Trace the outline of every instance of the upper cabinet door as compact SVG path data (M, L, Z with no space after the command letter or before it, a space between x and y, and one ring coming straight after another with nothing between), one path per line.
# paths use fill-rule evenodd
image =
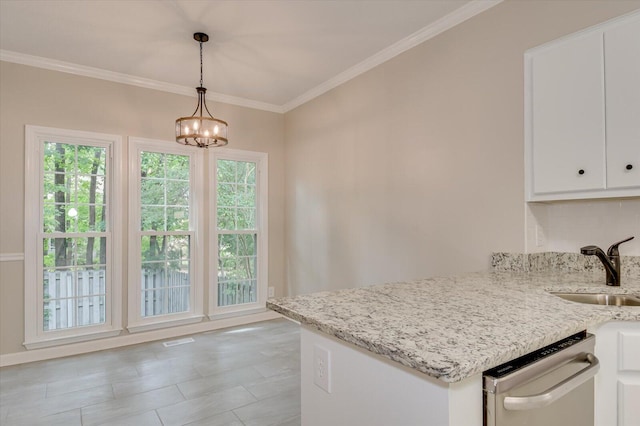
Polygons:
M605 31L604 36L606 91L606 117L607 187L611 188L640 187L640 17L624 24Z
M533 188L535 194L605 189L605 143L604 74L603 33L596 32L554 44L532 56L531 73L533 166Z

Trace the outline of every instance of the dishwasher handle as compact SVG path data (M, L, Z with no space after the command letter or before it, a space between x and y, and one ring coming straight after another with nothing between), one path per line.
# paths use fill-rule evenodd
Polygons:
M589 364L588 366L562 381L558 383L541 393L529 396L515 397L504 397L504 408L511 411L535 409L549 405L590 379L599 371L599 361L597 357L590 353L586 354L582 353L573 360L586 359Z

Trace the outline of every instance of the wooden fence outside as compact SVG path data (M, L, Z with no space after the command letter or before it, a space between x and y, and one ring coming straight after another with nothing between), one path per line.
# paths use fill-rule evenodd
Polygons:
M156 271L147 269L142 271L142 284L141 313L142 317L170 314L173 313L186 312L190 310L190 279L188 273L176 271L170 271L165 275L163 270Z
M257 301L256 280L246 280L242 281L218 281L218 306L225 306L249 303L253 303Z
M56 330L104 323L106 319L106 270L82 270L80 271L44 271L44 330ZM190 282L188 273L178 272L171 272L143 270L141 274L142 281L141 316L145 317L190 311ZM225 306L257 302L256 280L245 280L243 281L219 281L218 286L218 306ZM77 286L74 280L74 273L77 277Z
M44 271L44 318L43 327L45 331L63 329L73 327L100 324L105 322L105 301L106 295L105 284L106 270L85 270L83 271ZM74 279L74 275L77 275L77 285Z

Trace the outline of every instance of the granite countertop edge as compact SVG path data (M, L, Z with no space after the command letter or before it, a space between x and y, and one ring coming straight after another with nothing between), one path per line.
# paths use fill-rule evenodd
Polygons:
M448 383L457 382L578 332L612 320L629 321L640 320L640 307L622 307L589 305L566 301L548 292L611 293L640 295L640 280L634 280L620 287L608 287L603 284L600 274L588 273L499 271L469 274L332 291L267 300L267 308L307 326ZM501 295L505 297L504 303L500 302Z

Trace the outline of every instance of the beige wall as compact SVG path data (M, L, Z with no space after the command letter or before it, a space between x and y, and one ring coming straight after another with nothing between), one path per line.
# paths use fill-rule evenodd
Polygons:
M523 145L523 53L530 48L640 7L640 1L507 1L410 50L285 115L286 190L286 268L288 289L291 294L487 269L491 251L521 251L525 249Z
M0 62L0 253L22 253L24 244L24 126L27 124L123 135L125 143L122 151L126 152L126 136L136 136L170 141L174 139L174 123L176 118L191 113L195 106L196 96L188 97L4 62ZM284 227L283 115L223 104L214 104L212 112L230 123L230 147L269 153L269 285L275 286L277 295L284 292ZM0 354L23 351L24 328L23 307L23 262L0 262ZM126 261L126 238L124 238L125 248L122 258ZM127 294L126 280L122 294Z

